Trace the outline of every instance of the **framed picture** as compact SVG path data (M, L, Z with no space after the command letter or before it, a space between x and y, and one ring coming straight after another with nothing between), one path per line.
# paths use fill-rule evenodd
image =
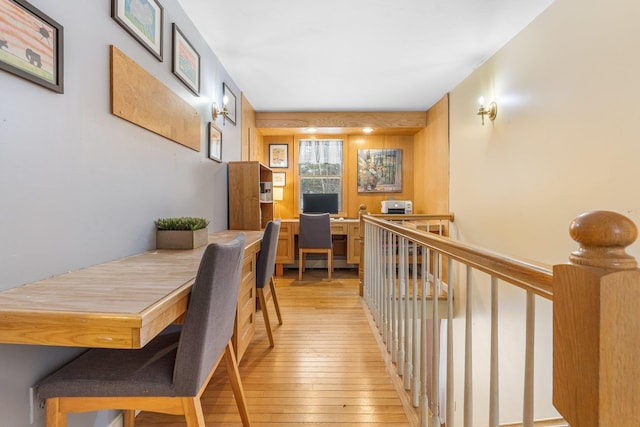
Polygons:
M398 149L358 149L358 193L402 192L402 150Z
M112 18L117 22L161 62L163 59L163 32L164 12L163 8L157 0L112 0Z
M63 93L63 28L60 24L32 5L24 0L0 0L0 68L27 80L59 93Z
M286 184L286 173L284 172L274 172L272 175L273 182L273 186L276 187L284 187Z
M227 103L223 106L228 110L227 118L232 124L236 125L236 99L235 95L227 85L223 82L223 100L226 96Z
M222 157L221 153L222 147L222 133L220 129L215 126L211 121L209 124L209 133L208 156L209 158L218 162L222 162Z
M288 144L269 144L269 168L288 168Z
M172 39L173 41L173 48L172 71L185 86L193 92L197 96L199 96L200 86L200 56L183 34L175 23L172 23L173 33Z

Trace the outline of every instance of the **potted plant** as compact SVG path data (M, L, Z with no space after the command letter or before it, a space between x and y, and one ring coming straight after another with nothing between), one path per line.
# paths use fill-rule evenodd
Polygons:
M156 247L159 249L192 249L208 244L208 232L207 228L209 221L203 218L189 217L178 217L176 218L161 218L155 221L156 229Z

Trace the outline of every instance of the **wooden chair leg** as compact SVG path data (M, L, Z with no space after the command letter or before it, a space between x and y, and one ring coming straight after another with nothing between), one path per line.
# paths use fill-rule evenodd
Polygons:
M274 300L274 304L279 323L281 326L283 323L281 313L278 300L277 298L275 282L275 278L272 276L270 280L270 286L272 297L273 302Z
M206 427L204 416L199 395L194 397L183 397L182 399L184 414L186 422L187 427Z
M264 288L258 288L257 291L259 304L263 315L265 326L267 331L268 337L270 343L270 347L274 347L274 341L270 323L269 316L267 308L267 303L264 292Z
M301 249L299 252L299 280L302 280L302 276L304 268L304 253Z
M135 410L123 410L124 427L134 427L135 425Z
M328 278L330 281L332 277L333 265L333 259L332 252L330 249L328 253L327 252L328 260Z
M66 413L60 412L60 398L51 398L46 400L46 427L66 427L67 425L66 418L67 420Z
M250 427L251 425L245 397L236 359L231 341L229 341L225 350L225 359L227 371L240 416L244 427Z

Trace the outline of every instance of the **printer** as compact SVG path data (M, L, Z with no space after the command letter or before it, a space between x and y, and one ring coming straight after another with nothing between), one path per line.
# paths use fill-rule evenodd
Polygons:
M403 201L399 200L387 200L381 202L381 212L384 214L412 214L412 202L407 200Z

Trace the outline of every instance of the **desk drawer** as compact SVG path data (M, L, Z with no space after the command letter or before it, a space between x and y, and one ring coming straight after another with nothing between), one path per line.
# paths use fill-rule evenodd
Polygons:
M256 262L256 253L249 253L245 252L245 257L243 261L240 286L238 298L238 302L233 340L234 349L239 363L255 331L255 314L256 302L255 298Z
M342 235L347 235L347 224L343 223L333 222L331 224L331 234Z

